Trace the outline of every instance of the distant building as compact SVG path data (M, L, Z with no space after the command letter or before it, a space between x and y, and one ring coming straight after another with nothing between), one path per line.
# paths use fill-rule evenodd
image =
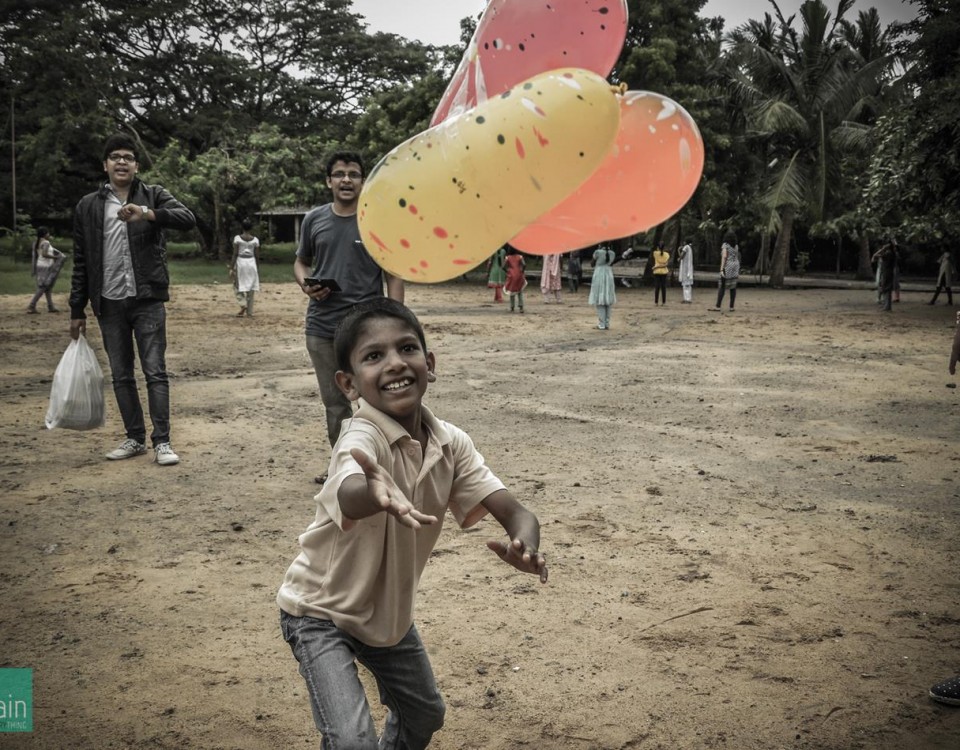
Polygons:
M311 207L277 207L255 213L254 216L267 223L270 240L276 242L292 242L299 245L301 224L304 217Z

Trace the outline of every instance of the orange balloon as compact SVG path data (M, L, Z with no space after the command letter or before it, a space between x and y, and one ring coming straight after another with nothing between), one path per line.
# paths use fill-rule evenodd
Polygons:
M538 218L509 242L526 253L541 255L564 252L639 233L659 224L676 214L693 195L702 174L704 159L703 141L694 120L679 104L660 94L642 91L627 91L620 99L620 130L614 147L597 171L560 204Z

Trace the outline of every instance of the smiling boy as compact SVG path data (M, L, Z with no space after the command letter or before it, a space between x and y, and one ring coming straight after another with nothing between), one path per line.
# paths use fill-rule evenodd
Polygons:
M413 313L395 300L379 299L358 306L344 317L335 334L336 384L349 400L360 404L334 446L327 483L317 496L317 517L300 538L301 552L289 568L278 595L282 632L297 659L308 688L315 721L323 737L321 747L424 748L442 724L445 710L425 649L413 621L415 596L421 574L439 535L448 508L461 527L468 528L490 513L507 532L508 541L489 541L486 545L506 563L547 580L546 558L539 551L539 523L535 515L518 502L490 470L465 431L436 418L422 402L428 384L435 381L435 357L427 348L422 328ZM372 672L388 714L380 744L355 662Z

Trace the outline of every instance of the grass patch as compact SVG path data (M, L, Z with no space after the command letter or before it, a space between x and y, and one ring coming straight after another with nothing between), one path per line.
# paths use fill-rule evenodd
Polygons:
M231 283L228 273L228 261L212 261L196 259L186 260L169 260L168 265L172 285L185 285L194 284L205 285ZM293 263L292 259L286 264L261 262L259 269L259 275L261 283L293 282Z
M172 285L186 285L193 284L206 285L231 283L227 269L227 262L196 259L170 259L168 265ZM0 295L32 295L36 288L35 280L30 274L30 262L16 261L6 256L0 256ZM293 263L291 254L287 263L271 262L262 262L260 268L260 279L262 283L274 283L293 282ZM54 288L54 293L65 293L69 291L72 269L72 259L69 255Z
M7 256L0 256L0 294L32 295L36 289L35 279L31 275L31 262L20 260L16 261ZM72 270L72 259L69 255L54 287L54 292L59 293L67 291L69 287Z

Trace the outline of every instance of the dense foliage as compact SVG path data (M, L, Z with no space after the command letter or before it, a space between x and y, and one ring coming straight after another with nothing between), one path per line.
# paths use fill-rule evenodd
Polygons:
M878 122L866 193L866 206L878 225L897 228L901 236L908 241L953 247L960 232L960 2L956 0L920 0L920 18L909 27L914 37L905 44L904 55L912 63L905 78L908 92L901 106L890 108Z
M348 0L114 0L0 0L0 88L7 113L0 144L8 155L0 167L0 227L15 229L14 202L23 222L68 221L73 204L102 178L100 146L105 135L120 128L139 140L146 177L167 186L197 211L200 247L211 257L224 254L239 219L266 208L310 205L324 199L323 154L340 143L360 150L371 163L426 126L477 21L463 19L460 45L437 48L370 30ZM785 17L774 0L757 9L758 20L727 30L723 19L702 17L705 0L629 0L629 36L610 81L671 96L693 115L705 140L706 162L702 184L685 209L642 241L694 241L700 262L713 260L723 230L736 230L747 262L779 283L798 257L868 274L870 241L889 231L932 255L958 235L959 103L960 0L914 0L919 18L905 29L882 25L874 9L851 16L852 0L806 1L795 16Z
M224 237L251 205L281 203L291 198L307 203L317 200L324 186L317 173L327 145L347 140L371 97L412 87L414 82L444 69L442 53L390 34L369 33L361 17L352 12L350 0L175 0L95 2L88 0L0 0L0 52L3 98L16 122L17 202L32 216L46 218L68 211L80 195L91 190L102 173L100 143L114 128L130 131L140 143L142 169L148 170L152 179L183 190L198 215L202 244L212 252L225 252ZM2 205L12 205L10 169L0 175Z

